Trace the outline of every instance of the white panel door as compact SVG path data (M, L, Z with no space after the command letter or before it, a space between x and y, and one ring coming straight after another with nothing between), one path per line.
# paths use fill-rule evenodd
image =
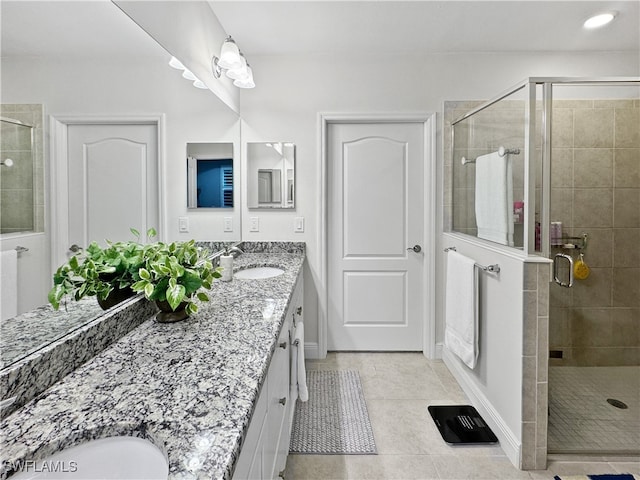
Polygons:
M424 248L424 123L368 123L364 124L336 123L328 127L328 331L327 346L329 350L423 350L423 281L424 253L413 251Z
M93 239L104 246L104 239L115 241L134 239L129 229L134 228L141 232L141 241L146 240L145 232L151 227L159 229L157 126L153 124L91 124L87 125L68 125L68 203L61 208L68 208L68 246L75 244L85 248Z

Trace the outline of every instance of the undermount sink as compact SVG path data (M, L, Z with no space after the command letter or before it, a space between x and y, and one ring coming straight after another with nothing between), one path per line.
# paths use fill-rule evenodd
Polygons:
M23 470L12 476L10 480L79 479L85 480L102 479L152 480L167 479L169 468L167 459L160 449L147 440L138 437L122 436L115 436L94 440L62 450L45 459L31 462L27 459L23 465Z
M276 267L251 267L240 270L234 274L235 278L242 279L265 279L275 277L280 275L284 273L284 270Z

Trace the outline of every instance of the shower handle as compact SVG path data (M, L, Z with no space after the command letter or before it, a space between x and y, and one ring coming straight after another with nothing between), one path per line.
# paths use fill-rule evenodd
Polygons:
M570 255L559 253L555 255L553 262L553 267L554 281L559 285L563 287L570 288L572 287L574 278L574 264L573 259ZM568 283L563 282L559 277L559 264L563 259L569 262L569 276Z

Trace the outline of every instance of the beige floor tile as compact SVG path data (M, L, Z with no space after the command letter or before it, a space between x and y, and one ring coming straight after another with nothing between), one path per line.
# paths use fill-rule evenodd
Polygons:
M428 405L469 404L468 400L444 363L427 359L420 353L382 353L330 352L324 360L307 362L307 369L325 370L354 369L359 371L379 455L289 455L286 476L287 480L367 480L374 479L421 480L506 479L510 480L529 479L553 479L554 475L570 475L629 472L640 475L640 458L634 457L551 456L547 470L524 472L514 468L499 446L450 446L443 441L427 410Z
M349 478L346 463L346 456L332 455L302 455L294 454L288 456L285 477L288 480L340 480Z
M640 476L640 461L633 462L610 462L610 464L614 469L618 473L625 473L632 474L635 476Z
M614 468L605 462L590 462L585 460L573 461L557 461L553 460L548 462L547 470L529 471L531 478L535 480L542 479L553 479L555 475L577 475L594 474L617 473Z
M432 457L440 479L462 480L469 479L484 479L488 480L505 479L509 480L530 479L528 472L517 470L504 455L498 456L443 455L437 455Z

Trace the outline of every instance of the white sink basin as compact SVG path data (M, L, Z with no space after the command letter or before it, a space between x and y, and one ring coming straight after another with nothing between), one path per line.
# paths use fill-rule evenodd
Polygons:
M240 270L234 274L235 278L242 279L265 279L275 277L280 275L284 273L284 270L276 267L253 267Z
M77 479L88 480L100 479L145 480L167 479L169 469L167 460L161 450L147 440L135 437L123 436L115 436L95 440L62 450L45 459L31 462L25 462L24 469L12 476L11 480Z

